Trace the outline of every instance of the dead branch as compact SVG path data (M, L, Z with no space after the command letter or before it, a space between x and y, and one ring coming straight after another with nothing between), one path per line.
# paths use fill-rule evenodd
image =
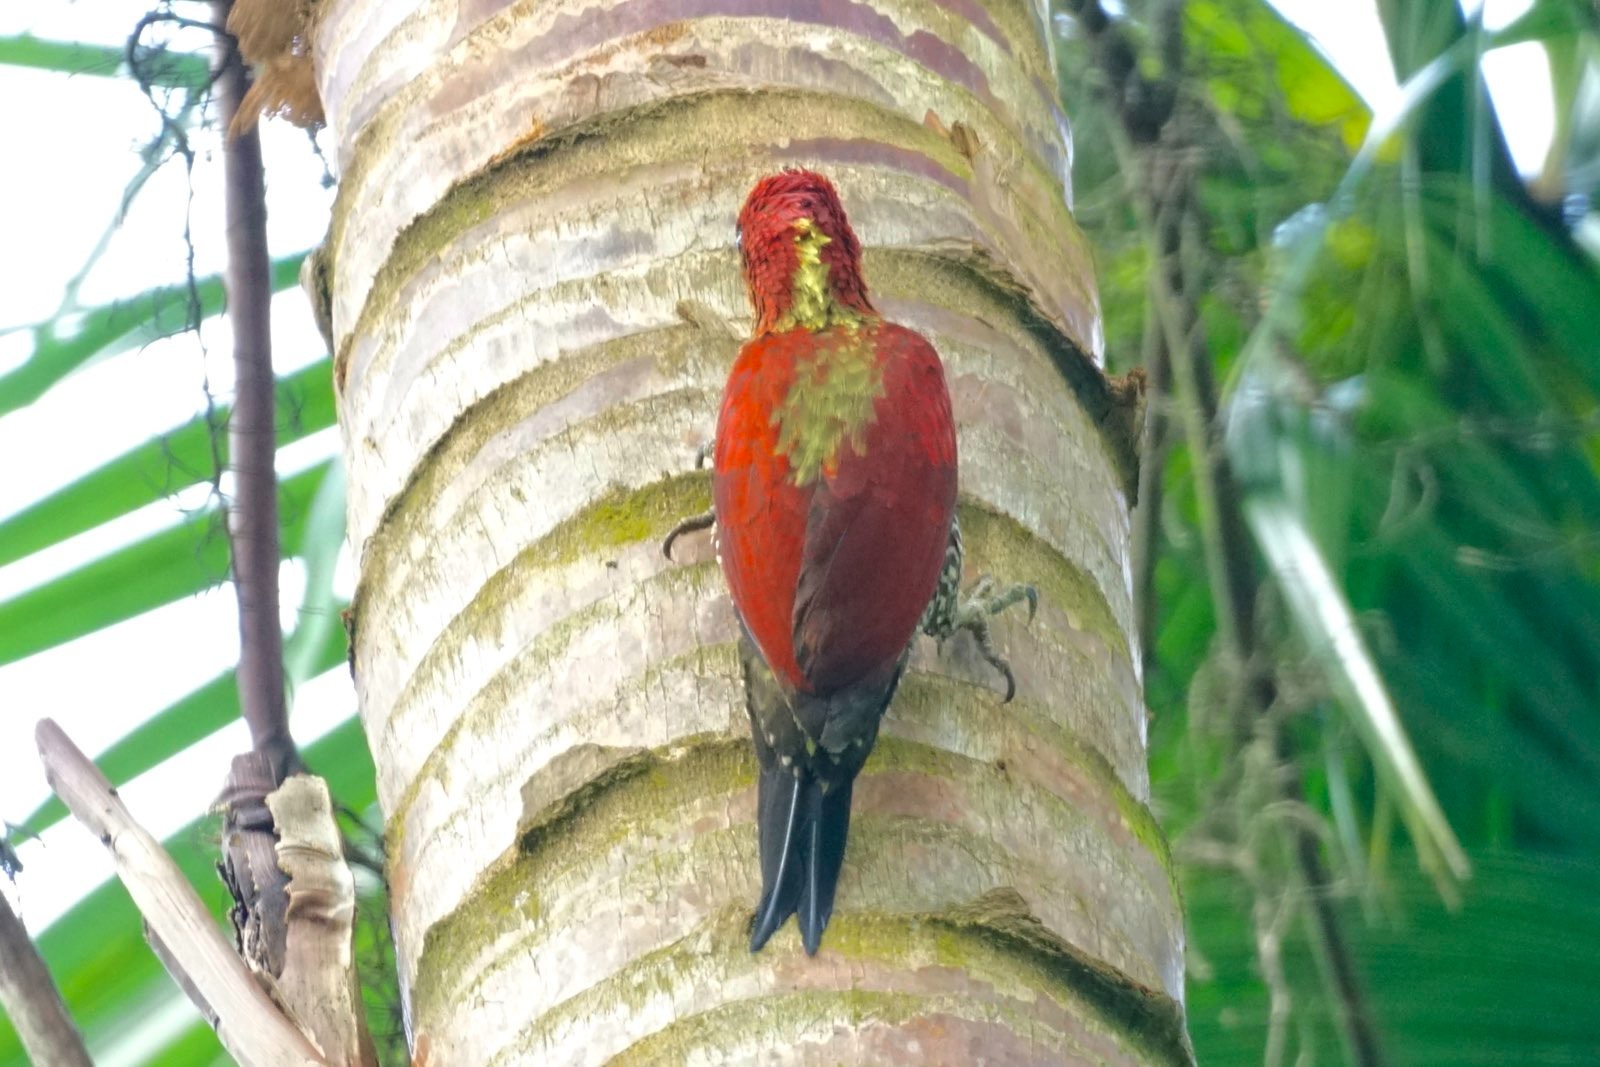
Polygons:
M31 1062L39 1067L93 1067L86 1048L50 974L21 921L12 909L4 894L0 892L0 1004L8 1015Z
M304 1033L278 1009L225 939L193 889L157 840L135 821L105 777L51 719L43 719L36 726L36 743L51 787L73 813L110 850L117 873L144 918L149 931L165 945L167 962L181 971L181 982L214 1027L226 1050L244 1067L327 1064Z

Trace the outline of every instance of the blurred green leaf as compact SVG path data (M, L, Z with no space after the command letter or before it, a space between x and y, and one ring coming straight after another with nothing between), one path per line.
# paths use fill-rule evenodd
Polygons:
M1509 1064L1590 1065L1600 1050L1600 1015L1592 1010L1592 990L1600 985L1600 955L1591 950L1600 935L1600 864L1539 852L1474 852L1474 879L1464 887L1464 906L1454 912L1439 905L1426 880L1397 873L1386 895L1385 919L1369 924L1347 905L1347 923L1367 994L1392 1063L1421 1067L1487 1067ZM1188 1020L1200 1064L1259 1064L1268 1022L1267 991L1258 973L1246 918L1255 899L1240 883L1209 871L1187 871L1183 882L1198 967L1191 966ZM1295 984L1297 1021L1290 1029L1290 1051L1322 1062L1332 1043L1333 1024L1325 1005L1310 997L1303 981ZM1291 944L1288 970L1298 979L1309 965Z
M0 37L0 65L39 69L74 75L89 75L105 77L126 77L126 54L124 49L78 42L50 40L24 34ZM209 84L209 67L206 59L201 55L173 52L163 55L163 62L149 65L146 73L154 85L167 88L201 89Z
M1370 754L1399 795L1402 813L1423 861L1440 880L1442 888L1470 873L1466 858L1433 792L1338 580L1310 528L1311 495L1305 491L1306 472L1316 454L1329 451L1312 440L1308 413L1291 395L1290 368L1280 360L1258 354L1235 393L1225 419L1228 454L1239 481L1245 519L1266 560L1268 572L1285 596L1299 635L1329 681Z
M1283 589L1303 641L1322 668L1366 744L1370 755L1389 777L1401 800L1401 811L1424 862L1446 888L1449 880L1468 877L1470 867L1417 757L1375 661L1332 572L1300 516L1277 494L1265 492L1246 497L1245 516L1278 585Z
M0 377L0 416L38 400L56 382L93 359L102 358L185 331L190 326L190 291L185 284L157 288L110 304L76 313L66 322L57 321L33 326L34 349L28 359L18 368ZM199 319L215 315L225 307L222 279L215 275L197 279L194 292ZM298 284L298 273L303 254L272 261L272 292L282 291Z
M221 513L213 506L164 531L87 564L59 578L0 603L0 664L10 663L216 585L227 577L227 541L219 525ZM299 555L303 541L302 524L295 520L304 515L332 464L326 462L284 480L280 486L280 513L284 518L281 551L285 558Z
M1226 64L1232 76L1213 76L1207 85L1218 108L1250 121L1267 117L1274 101L1280 102L1290 116L1310 127L1331 127L1351 151L1362 143L1371 115L1363 101L1312 44L1271 6L1258 0L1192 0L1184 6L1187 41L1213 67Z
M212 457L211 442L212 429L203 415L121 455L0 523L0 567L211 478ZM280 447L335 424L330 361L324 360L278 380L276 401L279 418L278 443ZM227 434L219 430L218 446L223 463L228 459ZM224 426L232 406L219 405L215 415L219 427Z
M1489 35L1490 47L1501 47L1530 41L1551 42L1574 36L1580 33L1600 31L1600 10L1582 0L1533 0L1526 10L1509 24Z
M290 690L325 670L324 653L331 644L343 649L347 642L340 614L345 606L334 593L334 576L345 533L346 481L342 464L334 462L317 491L305 516L301 543L304 549L301 558L306 570L305 588L295 631L285 643L284 669Z
M114 786L120 786L239 718L240 712L235 672L230 669L168 707L147 718L94 760ZM289 639L289 645L304 650L300 680L307 680L345 663L347 647L342 628L312 622L309 616ZM65 807L54 795L21 823L31 833L41 833L68 815ZM329 607L334 616L344 605L336 601Z

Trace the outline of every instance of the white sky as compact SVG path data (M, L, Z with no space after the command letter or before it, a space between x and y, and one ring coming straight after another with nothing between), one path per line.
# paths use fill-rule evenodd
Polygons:
M126 80L0 69L4 141L14 152L0 172L0 204L6 205L7 256L0 256L0 327L48 319L102 232L138 164L131 152L156 128L150 106ZM34 720L52 716L93 756L150 715L226 668L236 654L236 617L231 591L219 588L0 670L0 818L22 820L48 793L31 743ZM206 356L192 337L174 339L83 369L28 409L0 418L0 515L10 514L110 458L190 418L202 408L201 368L220 394L231 389L228 339L215 321L205 334ZM185 264L180 232L186 185L181 167L171 164L149 184L79 295L87 306L181 280ZM274 122L265 126L271 248L276 256L297 252L320 241L332 199L303 133ZM1275 0L1277 7L1310 32L1376 111L1392 106L1399 96L1382 47L1373 0ZM213 798L231 755L248 747L242 724L233 725L125 787L123 794L133 812L158 836L179 828ZM27 868L13 896L35 932L48 925L110 873L100 844L70 821L18 849ZM1554 127L1547 65L1542 50L1531 44L1500 50L1485 62L1496 104L1516 110L1505 132L1521 171L1538 170ZM198 501L194 493L152 507L0 571L0 598L8 597L169 524ZM139 7L121 0L78 0L68 4L9 4L0 9L0 33L120 45ZM193 215L198 271L209 274L222 267L217 141L202 133L194 184ZM348 679L341 668L304 687L296 700L295 733L304 744L354 710ZM302 295L293 289L274 304L275 360L280 372L303 366L323 354ZM334 430L295 445L279 459L284 473L313 465L338 449ZM1484 23L1497 29L1525 10L1531 0L1490 0ZM25 334L0 338L0 374L16 365L29 351ZM297 564L285 568L285 623L292 624L302 580ZM187 1026L191 1014L155 1012L160 1028Z
M1349 82L1377 114L1398 106L1399 93L1382 39L1382 33L1374 0L1270 0L1279 11L1313 36ZM1553 98L1548 61L1540 45L1529 42L1496 49L1484 58L1484 73L1497 109L1513 111L1516 120L1504 123L1503 131L1517 168L1525 175L1540 171L1554 132ZM1533 0L1462 0L1462 9L1471 17L1481 12L1485 29L1492 31L1504 28L1531 8Z

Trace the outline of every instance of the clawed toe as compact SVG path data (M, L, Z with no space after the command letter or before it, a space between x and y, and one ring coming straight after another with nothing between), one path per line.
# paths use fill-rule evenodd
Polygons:
M978 580L960 604L949 632L940 638L964 629L971 633L983 658L1004 677L1006 685L1003 703L1008 703L1014 698L1016 690L1015 678L1007 660L994 649L989 619L1013 605L1026 600L1029 608L1028 619L1030 624L1037 613L1038 593L1034 586L1020 583L1012 584L997 594L993 591L997 583L991 576L985 575Z
M678 523L666 536L662 544L663 554L669 561L673 560L672 551L673 545L680 536L709 528L715 523L714 511L707 512L687 518ZM714 450L714 440L708 440L697 448L695 455L694 470L704 470Z
M675 542L682 535L710 528L715 522L715 513L709 511L702 514L689 517L679 522L666 536L662 545L663 554L669 560L673 560L672 549Z

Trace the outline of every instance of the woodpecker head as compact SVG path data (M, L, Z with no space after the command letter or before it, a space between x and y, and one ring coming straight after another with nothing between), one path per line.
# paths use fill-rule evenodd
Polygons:
M850 227L833 184L822 175L802 169L790 169L762 179L749 194L738 218L744 277L757 318L757 333L801 327L816 330L875 314L860 273L860 244Z

